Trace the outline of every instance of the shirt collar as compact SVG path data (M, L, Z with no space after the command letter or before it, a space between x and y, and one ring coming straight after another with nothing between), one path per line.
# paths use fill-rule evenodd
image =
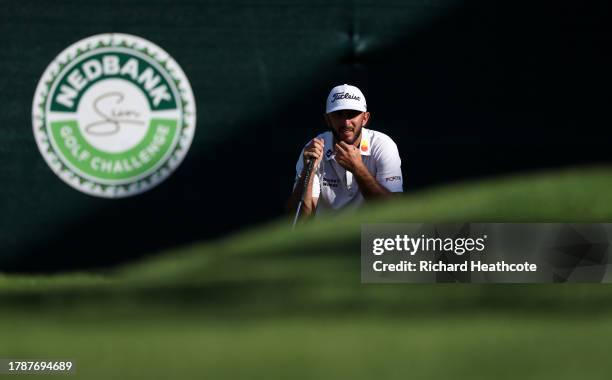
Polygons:
M362 128L360 146L359 144L359 149L362 156L367 156L371 155L371 142L370 144L371 135L370 131L366 128ZM333 159L335 156L333 142L333 132L329 132L324 135L324 152L326 160Z

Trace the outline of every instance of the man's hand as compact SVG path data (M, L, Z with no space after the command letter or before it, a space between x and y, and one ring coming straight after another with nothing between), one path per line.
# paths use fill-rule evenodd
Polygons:
M353 174L355 179L359 186L359 189L365 199L385 198L391 196L392 194L389 190L380 184L369 171L367 167L363 163L361 154L359 150L356 146L348 144L344 142L340 142L339 144L335 144L336 153L335 160L345 169Z
M302 170L298 175L299 180L295 186L287 205L288 210L295 212L301 199L303 201L300 215L301 218L308 218L313 214L317 206L318 198L312 197L312 190L315 176L312 172L307 183L305 181L306 173L309 161L314 160L315 164L314 169L315 171L323 156L324 140L315 138L304 148L303 159L304 164Z
M323 139L314 138L306 147L304 150L303 158L304 162L304 167L308 166L307 165L309 160L316 159L314 168L317 168L323 156L324 143Z
M335 159L343 168L352 173L360 169L364 166L359 149L355 145L350 145L342 141L339 143L335 144Z

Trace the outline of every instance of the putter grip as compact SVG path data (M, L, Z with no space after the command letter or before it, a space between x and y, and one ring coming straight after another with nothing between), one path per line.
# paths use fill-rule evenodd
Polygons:
M304 181L301 199L303 200L307 189L314 166L316 159L310 159L308 163L304 177Z

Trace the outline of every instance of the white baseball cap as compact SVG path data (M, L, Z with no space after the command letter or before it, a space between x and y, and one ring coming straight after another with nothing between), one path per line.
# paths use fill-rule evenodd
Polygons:
M339 110L349 109L350 110L355 110L365 112L367 111L367 106L365 98L363 94L359 88L348 84L344 84L335 87L331 90L328 96L326 106L326 113L330 113Z

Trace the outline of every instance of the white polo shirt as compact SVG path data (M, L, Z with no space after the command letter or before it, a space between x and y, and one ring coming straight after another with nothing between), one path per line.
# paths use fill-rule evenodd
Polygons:
M362 204L364 199L351 172L345 170L335 159L333 136L332 132L328 131L316 137L324 140L324 156L314 175L312 197L318 198L316 214L321 214L343 208L355 208ZM397 147L391 138L383 133L367 129L362 127L362 135L359 149L361 153L363 162L369 171L380 184L392 192L403 192L403 179L401 171L401 161ZM296 178L294 186L298 183L298 177L303 169L303 148L296 166Z

